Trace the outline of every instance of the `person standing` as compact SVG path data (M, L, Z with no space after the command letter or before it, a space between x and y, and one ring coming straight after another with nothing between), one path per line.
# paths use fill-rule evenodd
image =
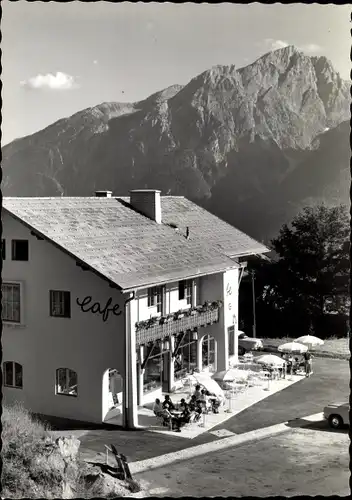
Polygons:
M286 364L286 356L285 354L281 354L282 361L283 365L282 363L281 374L281 376L284 380L286 377L286 369L287 371Z
M116 406L122 401L119 401L118 395L121 393L122 389L122 379L119 373L116 369L112 369L109 374L110 378L110 390L112 394L112 397L114 406Z
M304 353L305 367L305 376L309 378L312 373L312 358L313 358L312 354L308 351Z

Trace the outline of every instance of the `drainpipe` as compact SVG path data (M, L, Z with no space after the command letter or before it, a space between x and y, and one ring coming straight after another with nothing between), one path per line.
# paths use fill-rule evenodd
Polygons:
M251 274L252 280L252 298L253 316L253 338L256 338L256 309L255 290L255 284L254 282L255 278L253 270Z
M129 311L128 304L135 299L135 292L133 291L130 295L125 302L125 368L124 384L123 407L123 424L124 428L132 428L135 426L131 425L132 415L130 415L130 406L129 395L130 383L133 388L133 381L129 380L130 376L131 352L131 341L130 337L132 332L130 330L130 324L131 320L130 315L126 313Z

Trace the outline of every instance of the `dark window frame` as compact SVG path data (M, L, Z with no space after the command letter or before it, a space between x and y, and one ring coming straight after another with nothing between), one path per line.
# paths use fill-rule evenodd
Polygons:
M29 261L29 240L21 239L13 239L11 243L11 250L12 260L15 261L20 261L22 262ZM21 245L25 245L22 247L21 249Z
M76 371L66 367L61 367L56 369L55 376L55 394L61 396L78 397L78 375ZM62 390L59 389L60 385L59 383L60 379L60 371L64 370L65 374L64 378L65 380L64 389ZM74 376L76 379L76 383L72 387L74 387L76 392L72 394L68 391L70 391L70 380Z
M3 383L4 387L6 387L18 389L23 389L23 367L21 364L14 361L7 361L3 363L3 378L4 376ZM12 383L8 383L8 375L7 370L11 365L11 370L10 374L11 374ZM17 377L18 373L20 376L20 383L17 383Z
M4 309L4 304L2 304L2 321L5 323L18 324L18 325L22 324L22 316L23 318L22 309L22 288L21 283L5 282L7 281L3 282L2 283L2 300L4 300L4 292L3 287L17 287L19 290L19 309L18 313L19 315L18 320L16 319L12 319L4 318L3 315L5 308Z
M5 259L6 261L6 239L2 239L1 242L1 254L3 262Z
M50 317L63 318L71 318L71 295L70 291L60 290L49 290L49 294L50 310L49 308ZM61 299L59 299L59 305L57 306L55 304L55 294L63 294ZM62 314L55 312L55 307L59 307L59 309L62 304L62 310L63 310Z
M178 293L179 301L181 300L185 300L186 298L187 304L192 306L193 290L193 281L191 280L181 280L183 281L179 281L178 289Z
M162 314L163 310L163 287L161 286L156 286L158 287L153 287L148 289L148 308L153 307L157 307L157 312Z

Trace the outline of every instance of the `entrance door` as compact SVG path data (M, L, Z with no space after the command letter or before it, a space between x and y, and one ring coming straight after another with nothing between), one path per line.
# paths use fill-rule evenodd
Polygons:
M203 338L202 343L202 365L203 369L209 369L209 371L215 371L215 354L216 350L215 345L215 339L209 335L207 335Z

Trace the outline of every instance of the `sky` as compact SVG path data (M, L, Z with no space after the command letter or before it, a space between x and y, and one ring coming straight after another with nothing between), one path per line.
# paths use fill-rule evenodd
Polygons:
M2 5L2 80L3 86L2 145L42 129L54 122L85 108L109 101L132 102L144 99L153 93L175 84L187 84L193 77L217 64L246 66L268 51L293 44L308 55L325 55L344 79L350 78L350 15L351 9L349 5L261 4L204 4L79 2L61 3L50 3L3 0Z

